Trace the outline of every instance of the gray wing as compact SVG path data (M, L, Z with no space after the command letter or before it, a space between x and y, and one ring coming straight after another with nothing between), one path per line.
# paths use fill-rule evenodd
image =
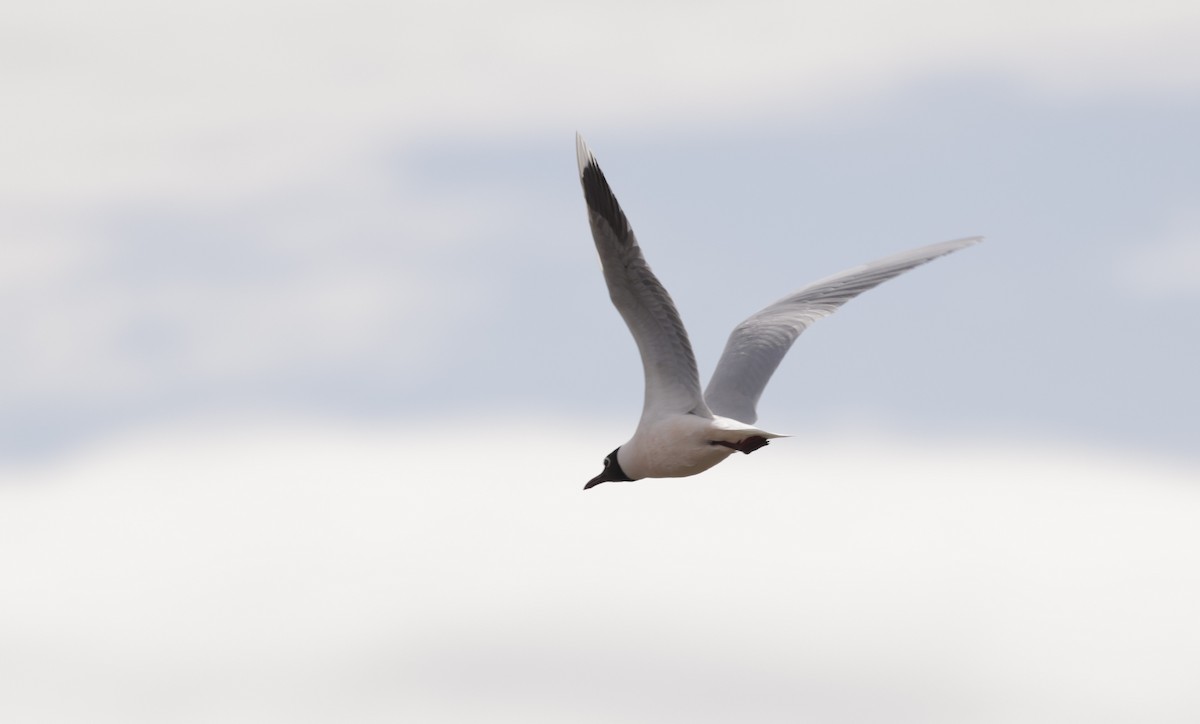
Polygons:
M587 206L589 221L611 299L633 335L641 356L645 377L645 392L643 416L674 412L709 415L701 393L696 362L683 324L669 295L648 266L628 222L593 155L581 137L577 134L577 156L581 182Z
M756 405L771 376L797 337L812 323L831 314L854 297L882 283L929 261L978 242L983 237L972 237L925 246L872 262L820 280L774 303L745 320L734 329L705 392L705 401L714 413L746 423L753 423L757 420Z

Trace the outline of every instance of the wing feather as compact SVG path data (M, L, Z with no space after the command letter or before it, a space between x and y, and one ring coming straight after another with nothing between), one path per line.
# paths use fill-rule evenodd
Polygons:
M645 377L645 391L643 417L669 413L693 413L709 415L702 397L695 358L684 326L671 298L647 264L631 228L595 158L581 137L577 135L577 156L582 187L587 205L589 221L611 299L633 336L641 356Z
M705 392L705 402L715 414L752 424L757 420L756 405L771 376L797 337L812 323L832 313L858 295L929 261L978 242L983 237L972 237L925 246L884 258L817 281L770 305L739 324L732 332Z

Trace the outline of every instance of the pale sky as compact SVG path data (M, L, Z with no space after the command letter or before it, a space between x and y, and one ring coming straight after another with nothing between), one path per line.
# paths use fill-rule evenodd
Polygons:
M6 126L0 140L0 498L0 719L52 721L519 721L795 721L1194 721L1200 714L1190 670L1200 658L1198 514L1200 313L1200 6L1193 2L1046 2L673 3L239 3L47 2L12 8L0 36ZM642 400L636 349L605 294L575 174L574 132L589 139L657 272L680 306L705 377L736 321L806 282L905 248L981 233L987 241L870 291L801 337L762 398L760 423L795 436L695 479L578 490L633 428Z
M4 454L55 454L106 436L218 409L392 420L509 406L517 414L578 413L624 421L637 412L640 369L620 322L606 303L574 178L572 134L584 132L607 171L655 267L676 298L706 374L732 325L762 305L818 277L907 247L981 233L988 243L872 292L802 338L764 398L763 416L778 428L801 431L813 420L861 420L908 429L1054 437L1194 457L1200 223L1196 29L1200 14L1191 4L967 3L849 3L823 9L777 3L743 5L735 15L720 5L611 4L599 15L556 3L492 6L204 4L186 10L132 2L128 7L42 4L21 8L3 72L10 103L0 193L6 238L0 274L7 312L0 324L10 346L0 387Z

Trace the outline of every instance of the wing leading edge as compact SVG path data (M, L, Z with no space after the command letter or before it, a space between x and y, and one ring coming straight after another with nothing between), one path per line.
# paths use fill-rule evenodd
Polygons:
M629 328L641 355L645 378L644 417L662 414L690 412L710 416L702 396L696 362L685 328L670 296L648 266L630 226L594 156L577 133L577 160L591 228L611 300Z

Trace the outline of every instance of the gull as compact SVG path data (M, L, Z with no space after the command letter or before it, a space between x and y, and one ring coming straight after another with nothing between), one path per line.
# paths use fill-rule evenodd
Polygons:
M592 152L577 133L577 161L590 225L611 299L632 334L642 360L645 382L643 411L634 435L604 458L603 471L584 486L585 490L606 482L691 476L709 469L736 452L748 454L783 436L753 426L757 419L756 405L767 383L796 338L812 323L829 315L861 293L929 261L981 241L982 237L971 237L924 246L871 262L809 284L745 319L732 332L706 389L701 391L697 366L686 330L671 298L649 267L632 230Z

